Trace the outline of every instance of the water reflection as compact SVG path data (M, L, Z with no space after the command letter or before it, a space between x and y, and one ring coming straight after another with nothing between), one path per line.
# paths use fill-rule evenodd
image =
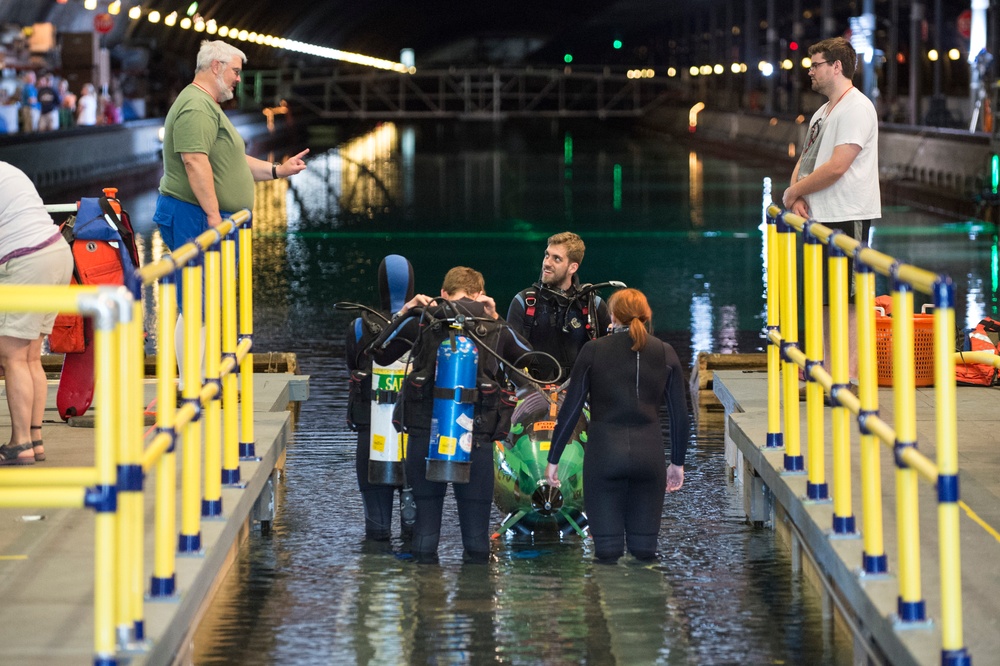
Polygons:
M698 156L697 152L691 151L688 155L688 169L690 208L691 223L693 227L703 227L705 223L704 214L703 171L702 163Z

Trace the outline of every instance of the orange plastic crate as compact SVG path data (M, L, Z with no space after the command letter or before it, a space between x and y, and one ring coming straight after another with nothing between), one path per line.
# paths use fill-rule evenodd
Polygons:
M914 343L915 387L934 386L934 377L933 351L934 347L933 314L914 314ZM876 316L875 321L878 386L893 386L892 327L892 317Z

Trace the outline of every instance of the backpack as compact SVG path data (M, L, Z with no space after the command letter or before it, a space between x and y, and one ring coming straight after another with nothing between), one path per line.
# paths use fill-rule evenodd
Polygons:
M117 199L102 197L80 199L77 212L60 225L60 230L73 251L74 266L71 284L92 285L132 285L139 262L133 229L128 215L121 207ZM48 340L52 353L79 353L84 351L91 335L81 315L58 314ZM114 196L114 190L105 193Z
M1000 322L987 316L971 331L967 333L963 351L981 351L998 354L997 342L1000 337ZM967 385L991 386L997 381L997 370L993 365L972 363L956 363L956 383Z

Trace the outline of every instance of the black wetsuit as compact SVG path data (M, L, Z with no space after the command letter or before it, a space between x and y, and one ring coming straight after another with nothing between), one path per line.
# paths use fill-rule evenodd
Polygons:
M411 379L427 369L415 367L404 384L403 419L408 437L405 462L407 479L413 490L417 508L417 515L411 542L414 555L419 561L435 561L440 537L443 506L448 483L426 480L426 463L429 447L432 406L433 381L421 391L415 391ZM490 519L494 490L493 433L485 434L474 429L469 484L453 484L466 561L488 561L490 549ZM391 362L413 347L411 358L418 359L423 356L422 344L437 344L437 338L422 331L433 318L451 317L460 312L473 317L485 317L484 305L466 297L444 305L428 308L423 316L412 316L393 335L383 351L374 353L375 360L383 364ZM501 326L496 336L490 336L494 351L511 365L531 348L506 326ZM502 371L496 358L479 348L479 368L489 376L501 378ZM477 404L476 422L489 421L492 415L481 413ZM511 398L510 411L514 408Z
M509 325L529 342L534 350L552 355L559 363L563 371L563 381L567 377L581 348L591 339L605 335L610 324L610 316L605 301L595 294L593 304L597 312L590 312L585 316L582 309L588 305L589 295L578 296L579 280L574 274L573 283L565 293L553 290L538 283L518 293L510 304L507 319ZM551 365L536 361L531 366L539 372L552 372ZM533 293L535 300L533 316L528 315L528 300Z
M588 394L591 413L584 465L585 506L598 560L615 561L621 556L627 541L628 550L639 559L655 558L666 484L666 464L658 407L666 403L670 423L671 463L684 465L689 429L684 378L678 355L669 344L650 335L642 352L631 351L632 340L628 332L621 332L590 342L582 348L573 369L565 402L560 410L548 458L550 463L557 463L572 433Z
M346 360L352 383L348 412L348 423L357 433L356 458L356 470L358 485L363 498L366 537L379 542L390 539L395 486L368 483L370 453L370 410L372 381L371 374L372 364L370 358L363 353L365 348L381 331L384 322L376 322L377 329L370 324L376 319L371 315L367 314L350 322L345 338ZM402 531L405 537L409 529L403 528Z

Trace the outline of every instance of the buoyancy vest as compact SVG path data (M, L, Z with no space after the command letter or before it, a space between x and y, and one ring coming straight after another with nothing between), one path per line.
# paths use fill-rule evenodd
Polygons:
M347 423L354 432L361 428L366 428L371 424L370 409L372 384L371 371L371 359L362 353L366 346L380 334L386 324L370 313L365 312L351 323L348 334L354 352L356 356L354 366L350 374L348 394Z
M139 266L139 258L130 218L118 200L103 197L81 198L77 212L60 225L60 230L72 249L74 261L72 285L126 285L131 289L136 285L135 271ZM92 337L91 327L80 314L59 314L55 320L50 338L50 350L56 353L82 353Z
M453 336L465 335L471 339L479 351L476 385L461 392L461 402L474 403L473 438L476 442L492 441L504 438L508 432L516 399L513 388L499 365L489 353L481 349L483 345L495 350L505 323L468 317L431 317L422 327L412 355L412 368L403 384L402 399L397 401L393 419L397 429L406 433L411 429L429 429L433 411L437 354L440 344Z
M1000 338L1000 322L987 316L971 331L967 334L965 347L964 351L989 352L994 354L998 353L997 343ZM997 382L997 370L993 365L974 363L956 363L956 382L960 384L986 386L990 386Z
M522 292L525 304L523 317L525 336L530 342L540 298L548 302L548 312L550 320L546 324L552 328L567 328L570 317L574 310L579 311L588 339L593 340L601 334L598 328L596 303L599 299L593 291L581 297L576 294L579 284L574 275L574 282L567 293L563 294L544 286L539 281Z

